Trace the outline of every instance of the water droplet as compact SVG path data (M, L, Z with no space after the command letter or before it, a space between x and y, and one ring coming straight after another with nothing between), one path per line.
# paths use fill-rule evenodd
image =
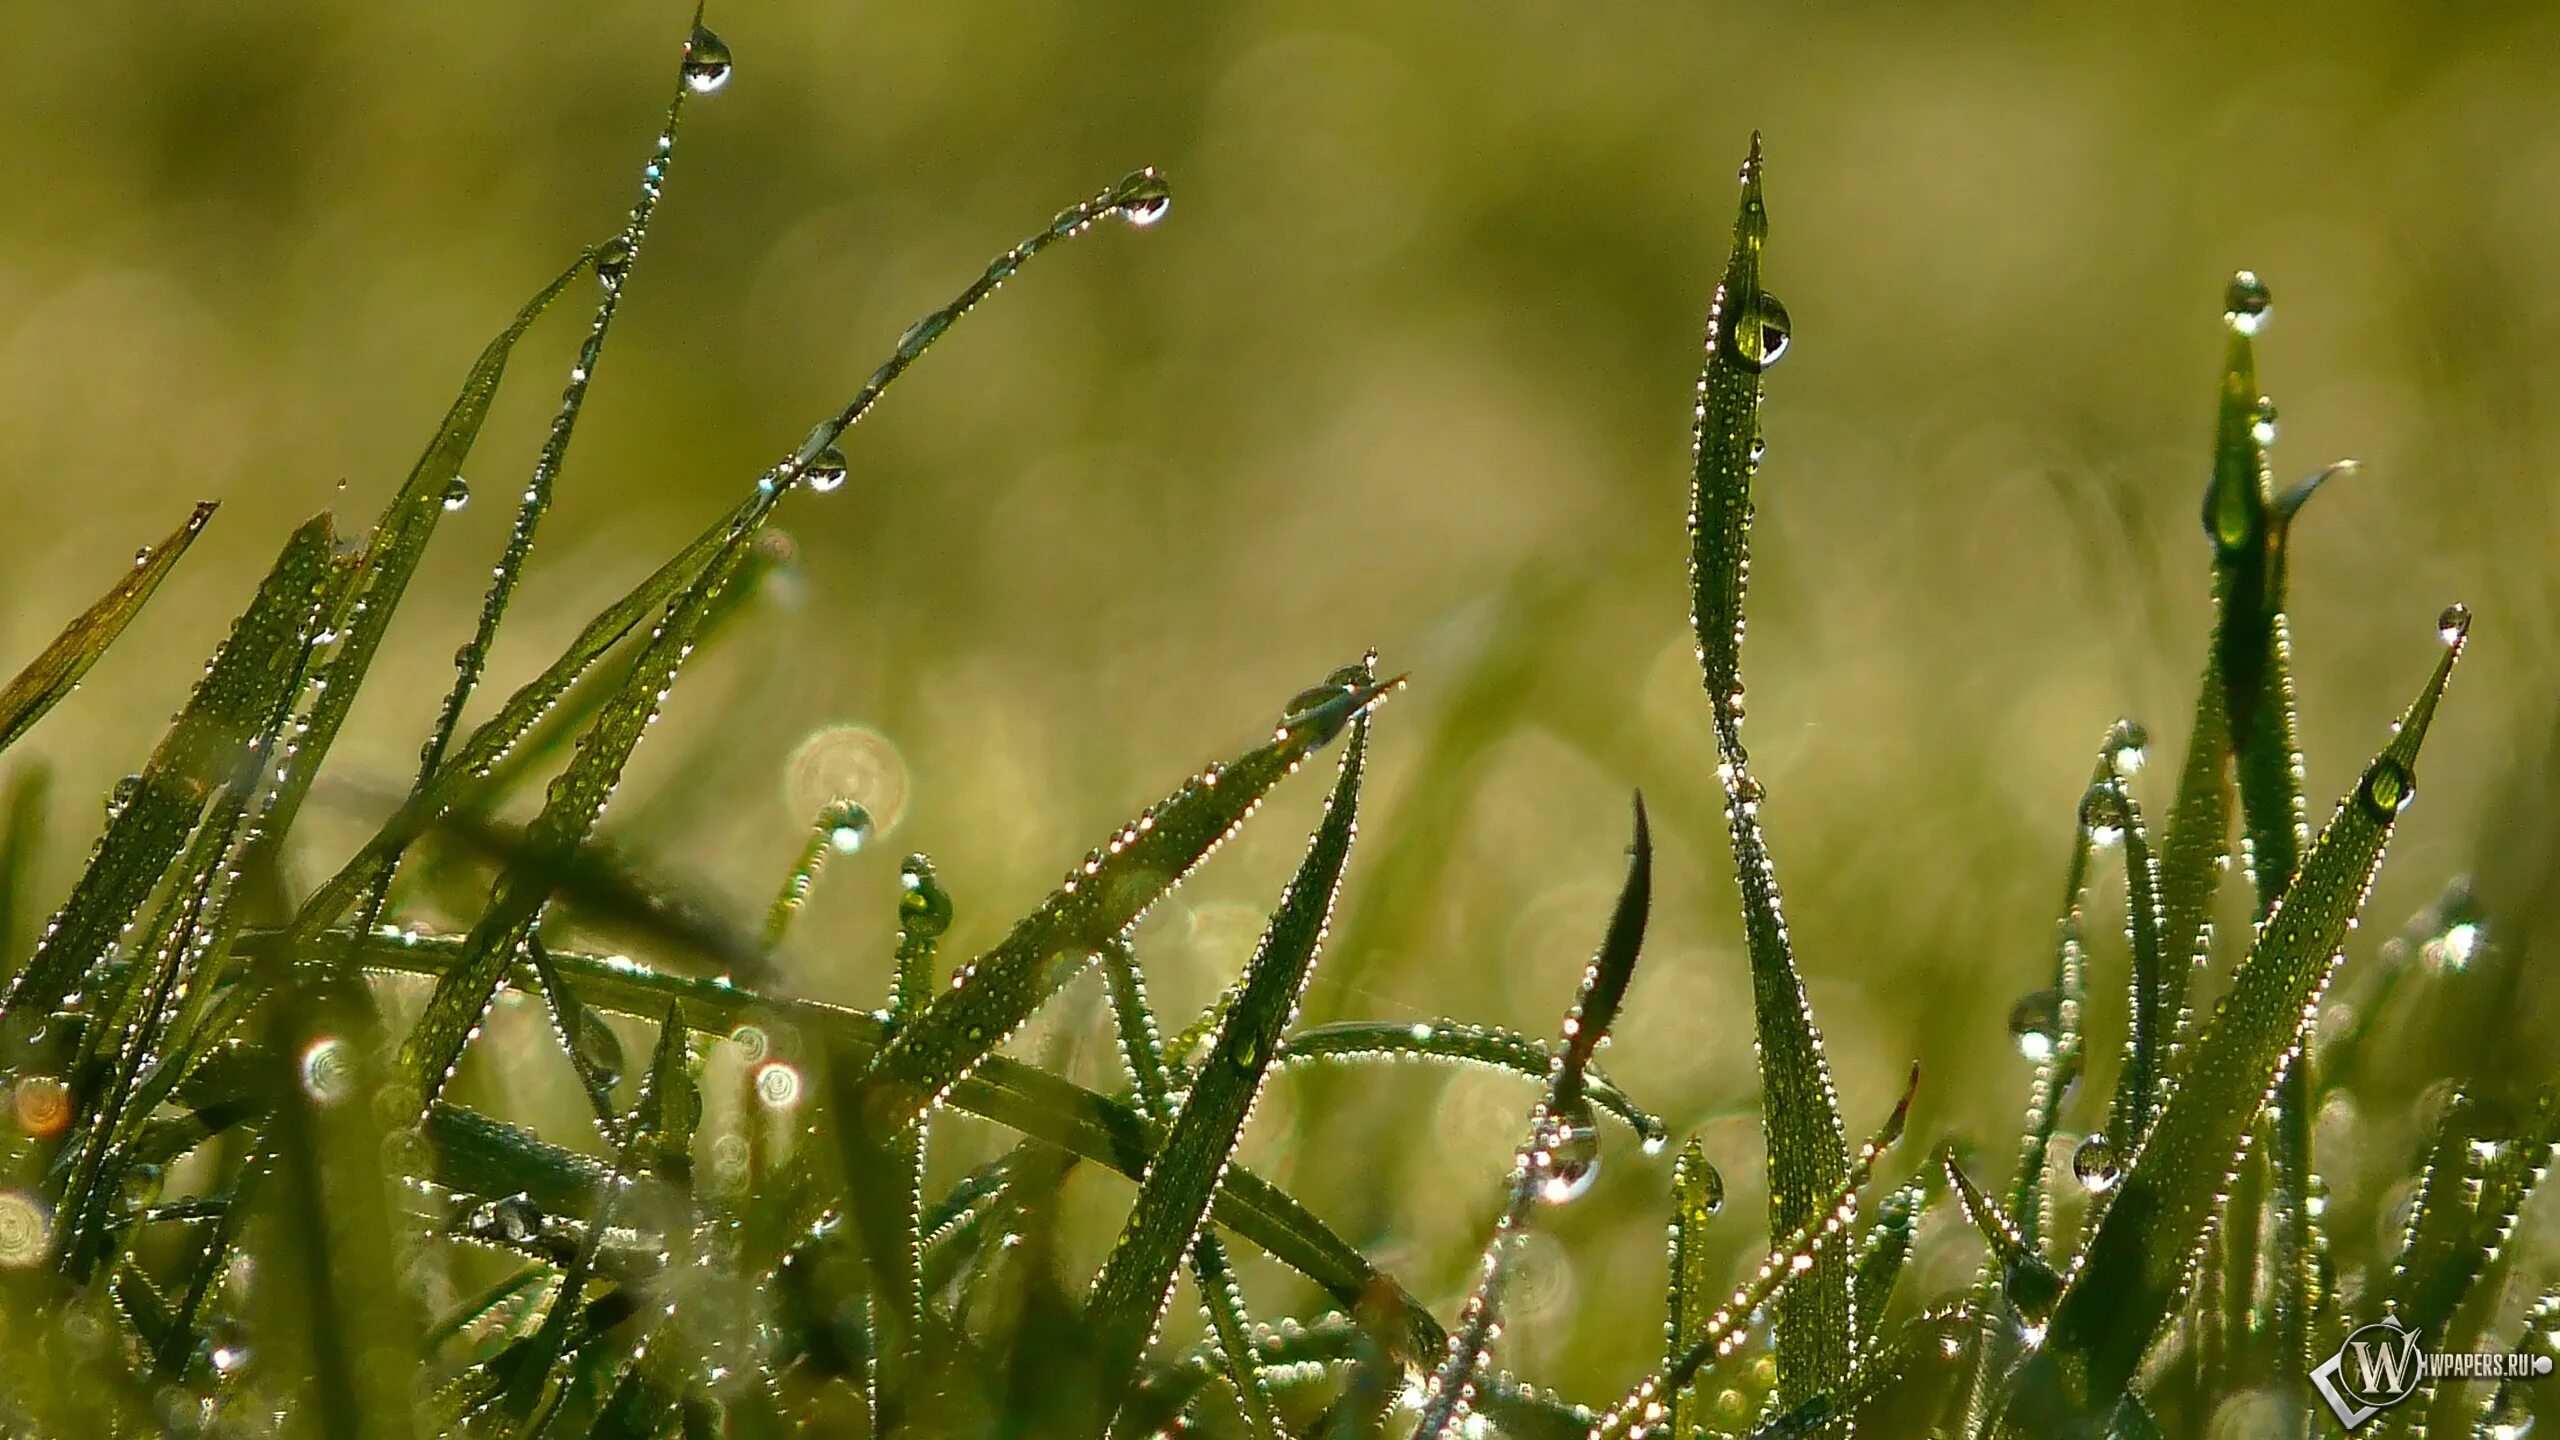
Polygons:
M2057 990L2046 988L2027 993L2016 1002L2008 1018L2008 1029L2023 1056L2039 1063L2051 1057L2061 1029L2061 996Z
M2121 1163L2113 1145L2104 1135L2092 1134L2083 1140L2073 1153L2072 1166L2075 1178L2091 1193L2103 1193L2113 1188L2121 1176Z
M2013 1304L2029 1323L2031 1330L2040 1331L2044 1320L2049 1317L2062 1288L2061 1278L2052 1266L2030 1251L2021 1249L2006 1257L2003 1263L2003 1285Z
M2253 271L2243 269L2234 273L2226 287L2225 321L2235 332L2253 337L2262 330L2271 312L2271 299L2267 287Z
M2111 848L2123 840L2129 817L2124 794L2116 784L2104 781L2089 787L2082 798L2079 814L2080 822L2092 845L2099 849Z
M2253 441L2260 447L2270 446L2276 441L2278 434L2278 412L2271 398L2261 396L2252 411L2250 430Z
M582 1067L601 1085L609 1088L619 1083L625 1068L625 1058L619 1037L601 1015L591 1010L579 1008L572 1042Z
M828 844L839 854L852 855L859 851L872 833L872 821L868 811L858 803L839 800L820 813L819 826L827 831Z
M1578 1101L1564 1110L1540 1114L1536 1144L1548 1156L1546 1173L1538 1188L1539 1199L1548 1204L1566 1204L1589 1192L1596 1181L1600 1167L1599 1135L1596 1118L1587 1102Z
M2376 759L2368 769L2358 789L2358 798L2372 819L2386 824L2409 804L2414 794L2414 777L2406 767L2387 755Z
M471 492L465 479L458 474L448 482L442 494L442 507L447 513L462 510L471 500Z
M491 1207L491 1220L497 1233L507 1241L519 1244L529 1243L540 1235L543 1229L544 1217L527 1195L520 1193L495 1201Z
M111 821L121 815L138 793L142 783L142 775L136 773L125 776L116 782L106 802L105 811L107 818Z
M353 1058L344 1042L335 1036L325 1036L314 1040L304 1049L299 1066L300 1081L305 1092L323 1105L333 1104L347 1097L354 1085Z
M1785 307L1775 296L1763 290L1752 304L1738 306L1719 328L1718 347L1727 358L1749 372L1762 372L1781 359L1791 343L1791 320Z
M141 547L135 553L134 564L137 569L147 565L152 553L149 547Z
M733 70L733 58L729 47L713 32L697 23L688 38L681 67L683 80L687 87L697 94L710 94L723 88L730 80Z
M599 281L608 290L617 289L627 275L635 257L635 248L628 231L615 234L596 248L594 259L595 271Z
M754 1085L758 1100L769 1108L780 1110L793 1108L799 1103L802 1092L802 1077L795 1067L780 1061L768 1061L754 1072Z
M226 1377L237 1373L249 1360L249 1350L237 1327L229 1322L221 1322L212 1327L208 1360L217 1376Z
M2466 604L2456 603L2446 606L2440 613L2438 619L2439 635L2444 644L2451 646L2465 641L2471 620L2471 613Z
M2466 968L2477 953L2482 939L2481 928L2476 922L2464 921L2447 927L2434 948L2439 951L2446 968L2458 971Z
M848 465L845 457L837 447L829 444L807 461L803 474L806 483L813 492L828 493L840 488L847 480Z
M910 937L918 939L937 938L947 929L953 916L953 904L948 894L939 883L930 860L922 854L913 854L904 859L901 868L900 924Z
M1169 211L1171 200L1170 186L1151 166L1124 181L1115 202L1115 214L1134 227L1145 228L1160 222Z
M42 1260L50 1244L50 1223L48 1214L40 1201L19 1192L0 1193L0 1268L20 1269L32 1267Z

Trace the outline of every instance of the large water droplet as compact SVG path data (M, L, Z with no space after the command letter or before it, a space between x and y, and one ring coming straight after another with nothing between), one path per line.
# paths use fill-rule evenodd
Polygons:
M2121 1176L2121 1162L2112 1143L2103 1134L2092 1134L2083 1140L2073 1153L2072 1166L2074 1175L2083 1187L2093 1193L2103 1193L2113 1188Z
M953 916L953 904L948 894L939 883L930 860L922 854L912 854L902 862L900 879L902 888L899 910L901 926L909 936L918 939L935 939L948 928Z
M466 507L471 498L471 491L464 478L457 475L446 484L441 498L442 508L448 513L458 511Z
M106 802L106 815L110 822L122 814L139 792L143 780L139 773L126 775L116 782Z
M832 492L844 484L848 475L848 465L845 457L837 447L828 444L809 460L803 473L805 481L811 490L818 493Z
M2253 271L2244 269L2235 272L2226 286L2225 321L2232 329L2240 334L2254 336L2262 330L2271 312L2271 298L2266 286Z
M1756 373L1769 368L1780 360L1791 344L1791 320L1785 307L1773 294L1763 291L1747 303L1737 305L1719 327L1718 345L1724 356L1745 370Z
M2043 1321L2050 1315L2062 1289L2061 1277L2052 1266L2031 1251L2022 1249L2006 1257L2003 1263L2003 1285L2013 1303L2032 1328L2040 1329Z
M2023 1056L2040 1063L2052 1056L2061 1028L2061 996L2057 990L2046 988L2027 993L2016 1002L2008 1018L2008 1029Z
M497 1235L510 1242L520 1244L529 1243L541 1234L544 1221L542 1214L527 1195L519 1193L495 1201L491 1207L491 1219Z
M2089 787L2082 798L2079 814L2080 822L2092 845L2102 849L2114 847L2124 839L2129 817L2124 794L2117 784L2102 782Z
M852 855L861 849L872 833L873 823L868 811L859 803L839 800L820 813L819 825L827 831L828 844L839 854Z
M2252 411L2250 431L2253 440L2260 447L2270 446L2276 441L2278 434L2278 410L2270 397L2261 396Z
M596 248L594 255L594 266L599 282L608 290L618 289L630 270L636 251L628 231L612 236Z
M218 1323L210 1331L207 1358L217 1376L228 1377L243 1368L250 1357L249 1349L237 1326L227 1321Z
M2452 646L2460 643L2466 638L2471 619L2471 613L2466 605L2458 602L2447 606L2440 613L2438 619L2439 635L2445 645Z
M1172 191L1163 176L1150 167L1124 181L1115 203L1115 213L1132 226L1145 229L1159 222L1169 213Z
M1599 1135L1595 1116L1587 1102L1579 1101L1559 1111L1542 1113L1538 1125L1537 1147L1548 1156L1545 1175L1539 1182L1538 1198L1548 1204L1566 1204L1589 1192L1596 1181L1600 1167Z
M2358 799L2372 819L2387 823L2409 804L2414 795L2414 776L2404 765L2387 756L2375 759L2358 787Z
M684 84L695 93L706 94L718 91L729 82L733 71L733 58L729 47L712 31L697 23L688 38L681 67Z

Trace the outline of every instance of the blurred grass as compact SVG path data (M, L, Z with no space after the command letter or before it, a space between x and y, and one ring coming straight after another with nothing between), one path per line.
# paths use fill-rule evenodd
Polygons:
M1172 222L1024 285L850 440L854 483L784 513L803 552L799 588L675 700L614 814L629 844L758 914L813 808L787 778L803 737L848 722L888 737L908 790L888 836L819 886L789 959L810 992L871 1003L886 977L898 850L931 849L959 903L953 953L975 953L1176 766L1232 750L1292 685L1368 642L1417 676L1374 760L1382 835L1523 566L1572 577L1444 829L1441 874L1348 993L1317 972L1310 1016L1462 1014L1544 1033L1617 883L1626 788L1645 784L1661 846L1653 946L1609 1068L1679 1125L1749 1104L1747 988L1680 588L1688 387L1740 137L1764 129L1788 241L1770 270L1797 336L1767 410L1749 728L1801 963L1852 1114L1881 1113L1914 1055L1931 1069L1914 1129L1997 1142L2027 1078L2000 1028L2011 998L2038 983L2090 736L2130 712L2177 754L2207 609L2195 508L2209 447L2221 280L2245 263L2276 291L2263 361L2282 414L2279 479L2352 453L2367 469L2320 502L2294 544L2294 621L2314 822L2350 783L2438 606L2463 598L2483 622L2351 964L2473 864L2511 937L2549 925L2554 417L2537 361L2560 324L2560 96L2546 82L2560 17L2504 6L2440 17L2375 5L2243 22L2197 4L2120 17L2090 10L1260 6L1206 14L964 4L744 9L719 17L739 79L700 114L492 679L501 694L708 516L1029 216L1144 161L1175 179ZM0 98L15 204L0 219L0 527L0 651L31 654L98 573L199 497L226 508L152 609L25 750L62 766L42 896L62 893L112 781L144 750L283 528L337 495L359 516L390 494L469 357L527 289L612 228L659 96L671 10L473 3L414 10L306 6L52 9L12 19L22 64ZM483 498L448 522L340 751L347 778L404 779L574 343L565 324L530 340L469 472ZM1656 1319L1652 1274L1670 1166L1614 1139L1595 1200L1559 1216L1514 1330L1522 1367L1589 1395L1624 1377ZM1348 1232L1455 1295L1525 1103L1515 1084L1394 1071L1363 1102L1438 1108L1421 1163L1442 1172ZM1303 782L1148 927L1169 1022L1235 972L1318 798ZM2491 1054L2549 1053L2551 1002L2483 977L2409 1029ZM1757 1126L1709 1124L1706 1149L1756 1214ZM1285 1080L1253 1127L1266 1146L1302 1089ZM314 812L351 848L370 812ZM1308 1202L1347 1223L1367 1199L1317 1191ZM2342 1174L2341 1213L2388 1217Z

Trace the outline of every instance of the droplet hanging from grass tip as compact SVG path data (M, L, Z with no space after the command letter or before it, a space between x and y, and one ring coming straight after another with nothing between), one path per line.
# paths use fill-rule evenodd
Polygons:
M2267 288L2254 271L2243 269L2234 273L2226 287L2225 320L2231 329L2242 335L2254 336L2262 330L2271 314L2271 298Z
M807 462L803 474L806 484L815 493L828 493L841 488L848 477L849 467L845 457L837 447L828 444Z
M1169 212L1172 197L1169 183L1152 167L1146 167L1124 180L1114 201L1114 213L1134 228L1149 228L1162 221Z
M2008 1018L2008 1029L2021 1054L2032 1061L2041 1062L2052 1056L2061 1028L2061 997L2058 991L2047 988L2029 992L2015 1003Z
M2089 1135L2075 1150L2072 1161L2073 1174L2084 1188L2094 1194L2103 1193L2113 1188L2121 1176L2121 1162L2113 1145L2104 1135Z
M2440 640L2449 647L2460 645L2465 641L2471 621L2471 613L2465 604L2458 602L2447 606L2440 612L2437 623Z
M696 22L688 38L681 68L685 85L696 94L709 94L719 91L729 83L733 73L733 57L729 47L714 32Z
M948 928L953 916L953 903L939 882L929 858L920 853L910 855L902 862L900 876L902 891L899 908L901 927L912 937L918 939L936 939Z
M844 801L830 805L821 815L819 824L826 832L828 843L838 854L851 855L858 853L870 837L873 827L870 813L859 803Z

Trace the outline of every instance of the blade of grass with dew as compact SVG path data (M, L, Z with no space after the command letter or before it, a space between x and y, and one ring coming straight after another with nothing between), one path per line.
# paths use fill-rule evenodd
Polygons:
M607 1145L620 1148L628 1141L613 1094L626 1062L618 1037L607 1022L581 1000L573 986L559 973L539 935L526 936L523 951L538 980L537 989L552 1023L553 1037L570 1061L600 1137Z
M1295 1015L1324 940L1356 832L1372 705L1383 692L1371 663L1344 668L1292 705L1281 736L1308 735L1349 722L1351 731L1330 796L1305 852L1243 973L1241 990L1141 1183L1136 1200L1084 1308L1099 1368L1096 1433L1108 1426L1126 1395L1142 1351L1156 1332L1173 1287L1175 1270L1203 1234L1216 1191L1267 1079L1272 1058ZM1159 1101L1170 1111L1158 1050L1138 1083L1159 1090ZM1217 1287L1204 1275L1204 1298L1212 1307L1233 1302L1232 1282ZM1247 1408L1263 1395L1246 1379Z
M492 996L512 952L532 928L550 894L549 868L577 850L590 834L634 749L689 655L706 614L745 564L756 538L784 494L803 482L818 490L840 484L844 465L835 443L933 342L1040 251L1114 213L1153 219L1167 194L1153 171L1141 171L1055 217L1047 228L1004 253L954 300L917 322L840 413L816 426L793 454L763 474L722 544L667 613L549 793L527 834L536 856L503 876L469 938L466 964L443 977L403 1048L403 1084L421 1109L440 1092Z
M2104 1134L2105 1151L2088 1165L2075 1153L2074 1169L2085 1185L2111 1185L2115 1168L2138 1148L2159 1106L2174 1016L2165 1009L2165 972L2176 961L2165 948L2160 863L2142 812L2130 789L2130 772L2143 747L2137 745L2111 753L2105 797L2121 836L2125 865L2129 953L2127 1029L2123 1059Z
M1723 1204L1724 1183L1720 1174L1707 1159L1699 1137L1692 1135L1675 1163L1672 1182L1673 1213L1670 1227L1667 1273L1664 1365L1667 1369L1702 1338L1711 1326L1714 1308L1722 1293L1704 1234ZM1704 1406L1693 1385L1677 1390L1670 1399L1669 1434L1684 1437L1697 1435L1705 1420Z
M2301 1027L2303 1015L2334 969L2341 944L2378 868L2399 810L2413 793L2416 756L2462 646L2463 630L2448 623L2446 647L2429 680L2312 848L2292 888L2270 917L2226 993L2182 1057L2167 1103L2083 1253L2085 1257L2057 1309L2048 1343L2034 1358L2011 1423L2014 1434L2065 1423L2068 1415L2105 1415L2129 1388L2142 1358L2185 1284L2194 1256L2242 1148L2242 1142Z
M1740 661L1754 479L1762 449L1762 373L1784 353L1790 339L1786 311L1761 285L1761 252L1768 231L1760 148L1756 134L1741 173L1741 198L1731 254L1709 316L1695 415L1695 475L1690 505L1692 616L1714 727L1750 963L1767 1152L1771 1232L1785 1234L1809 1220L1849 1170L1848 1147L1821 1042L1789 944L1775 872L1758 817L1762 786L1752 775L1740 732L1745 701ZM1793 1404L1845 1380L1855 1356L1848 1257L1835 1249L1816 1258L1817 1269L1779 1301L1777 1362L1781 1404Z
M1877 1213L1855 1267L1855 1295L1865 1340L1879 1338L1884 1318L1901 1275L1909 1259L1917 1226L1928 1205L1928 1191L1916 1180L1887 1195L1877 1206Z
M198 1000L213 989L208 964L232 894L239 850L255 836L250 812L262 786L254 779L217 788L176 864L157 911L132 948L142 968L135 980L125 984L84 1036L80 1073L104 1073L77 1141L58 1208L60 1259L66 1273L83 1277L109 1255L109 1202L127 1173L113 1151L150 1113L137 1089L153 1066L166 1065L173 1075L190 1068L193 1058L170 1047L171 1035L187 1033L181 999ZM262 778L273 772L308 671L318 625L354 576L353 568L331 560L301 602L303 612L288 644L289 664L267 677L262 705L238 762L238 775Z
M653 972L622 958L586 956L554 949L552 957L589 1003L626 1014L655 1015L674 1005L692 1030L724 1037L749 1017L773 1017L823 1035L830 1047L876 1051L887 1044L889 1028L871 1013L757 994L723 981ZM946 1097L953 1108L1016 1130L1135 1179L1142 1175L1158 1144L1134 1108L1007 1057L993 1054ZM1230 1167L1211 1212L1214 1221L1302 1274L1347 1305L1381 1274L1361 1253L1289 1196L1246 1168ZM439 1104L429 1113L428 1128L453 1188L479 1193L512 1193L523 1175L556 1188L550 1204L573 1203L586 1173L577 1158L485 1116ZM438 977L458 961L461 940L364 936L358 959L367 970ZM1437 1354L1442 1338L1438 1325L1419 1303L1403 1296L1402 1318L1411 1354ZM253 954L279 949L279 937L262 931L247 937ZM510 970L512 983L527 989L537 982L527 967Z
M1285 1038L1273 1064L1277 1070L1322 1064L1335 1065L1366 1059L1421 1059L1494 1069L1544 1083L1552 1075L1557 1051L1546 1043L1502 1027L1441 1020L1428 1022L1345 1021L1301 1030ZM1660 1118L1636 1106L1623 1090L1594 1067L1586 1072L1584 1089L1596 1108L1626 1123L1650 1151L1667 1143L1667 1131Z
M924 1113L1011 1035L1108 941L1126 931L1242 824L1269 791L1396 682L1329 680L1294 697L1268 741L1227 763L1203 769L1087 855L1048 899L993 948L961 969L955 981L898 1030L874 1060L865 1084L885 1113L911 1119Z
M97 602L75 619L46 648L0 690L0 752L16 742L57 703L75 689L83 675L118 636L205 527L217 507L213 502L197 503L188 519L162 541L139 552L130 566Z
M5 796L0 798L0 986L14 979L19 957L29 952L34 944L32 894L46 836L46 814L54 775L50 766L40 763L23 766L10 777Z
M1201 1224L1187 1255L1199 1296L1249 1432L1257 1440L1280 1440L1284 1434L1275 1413L1271 1387L1255 1358L1251 1326L1223 1244L1205 1221L1207 1202L1203 1199ZM1134 953L1124 939L1114 939L1103 951L1102 966L1119 1048L1141 1111L1170 1134L1179 1118L1164 1058L1162 1043ZM1133 1434L1153 1433L1124 1416L1120 1423Z
M690 1184L692 1146L702 1113L700 1093L694 1077L689 1036L680 1009L671 1003L660 1020L658 1037L644 1088L624 1128L636 1140L638 1167L682 1185Z
M0 1009L0 1065L18 1069L28 1060L34 1032L89 978L92 968L135 918L216 796L254 787L262 778L241 763L276 694L298 671L312 598L328 570L333 537L325 514L295 531L178 717L137 776L92 853L92 858Z
M603 292L524 492L501 557L495 565L473 636L455 655L456 674L424 746L410 799L414 802L431 784L480 677L553 492L629 277L636 265L674 156L684 104L694 88L689 77L694 41L689 33L677 85L642 176L641 189L621 231L589 255ZM355 929L370 930L382 911L393 876L387 870L372 881L359 908ZM701 33L698 14L693 29Z
M2017 1223L1999 1209L1964 1172L1951 1152L1942 1157L1942 1169L1965 1215L1987 1244L2003 1295L2019 1319L2023 1339L2029 1349L2041 1342L2062 1287L2062 1278Z
M1731 1292L1687 1350L1660 1370L1642 1380L1598 1417L1588 1433L1588 1440L1637 1440L1657 1434L1668 1414L1669 1398L1693 1384L1708 1365L1734 1352L1746 1338L1748 1326L1776 1296L1811 1273L1820 1252L1846 1244L1857 1208L1856 1193L1872 1176L1877 1164L1902 1136L1920 1077L1915 1065L1904 1092L1881 1129L1857 1150L1843 1185L1829 1197L1822 1214L1779 1239L1751 1277Z
M1531 1114L1528 1135L1515 1155L1506 1205L1480 1260L1476 1282L1449 1337L1447 1351L1426 1387L1414 1440L1440 1440L1472 1413L1479 1376L1488 1366L1514 1264L1542 1204L1560 1204L1579 1197L1594 1181L1599 1163L1598 1131L1584 1087L1584 1070L1613 1025L1640 953L1650 912L1652 845L1641 795L1635 798L1629 870L1597 951L1583 973L1575 1002L1562 1023L1562 1038L1546 1092Z

